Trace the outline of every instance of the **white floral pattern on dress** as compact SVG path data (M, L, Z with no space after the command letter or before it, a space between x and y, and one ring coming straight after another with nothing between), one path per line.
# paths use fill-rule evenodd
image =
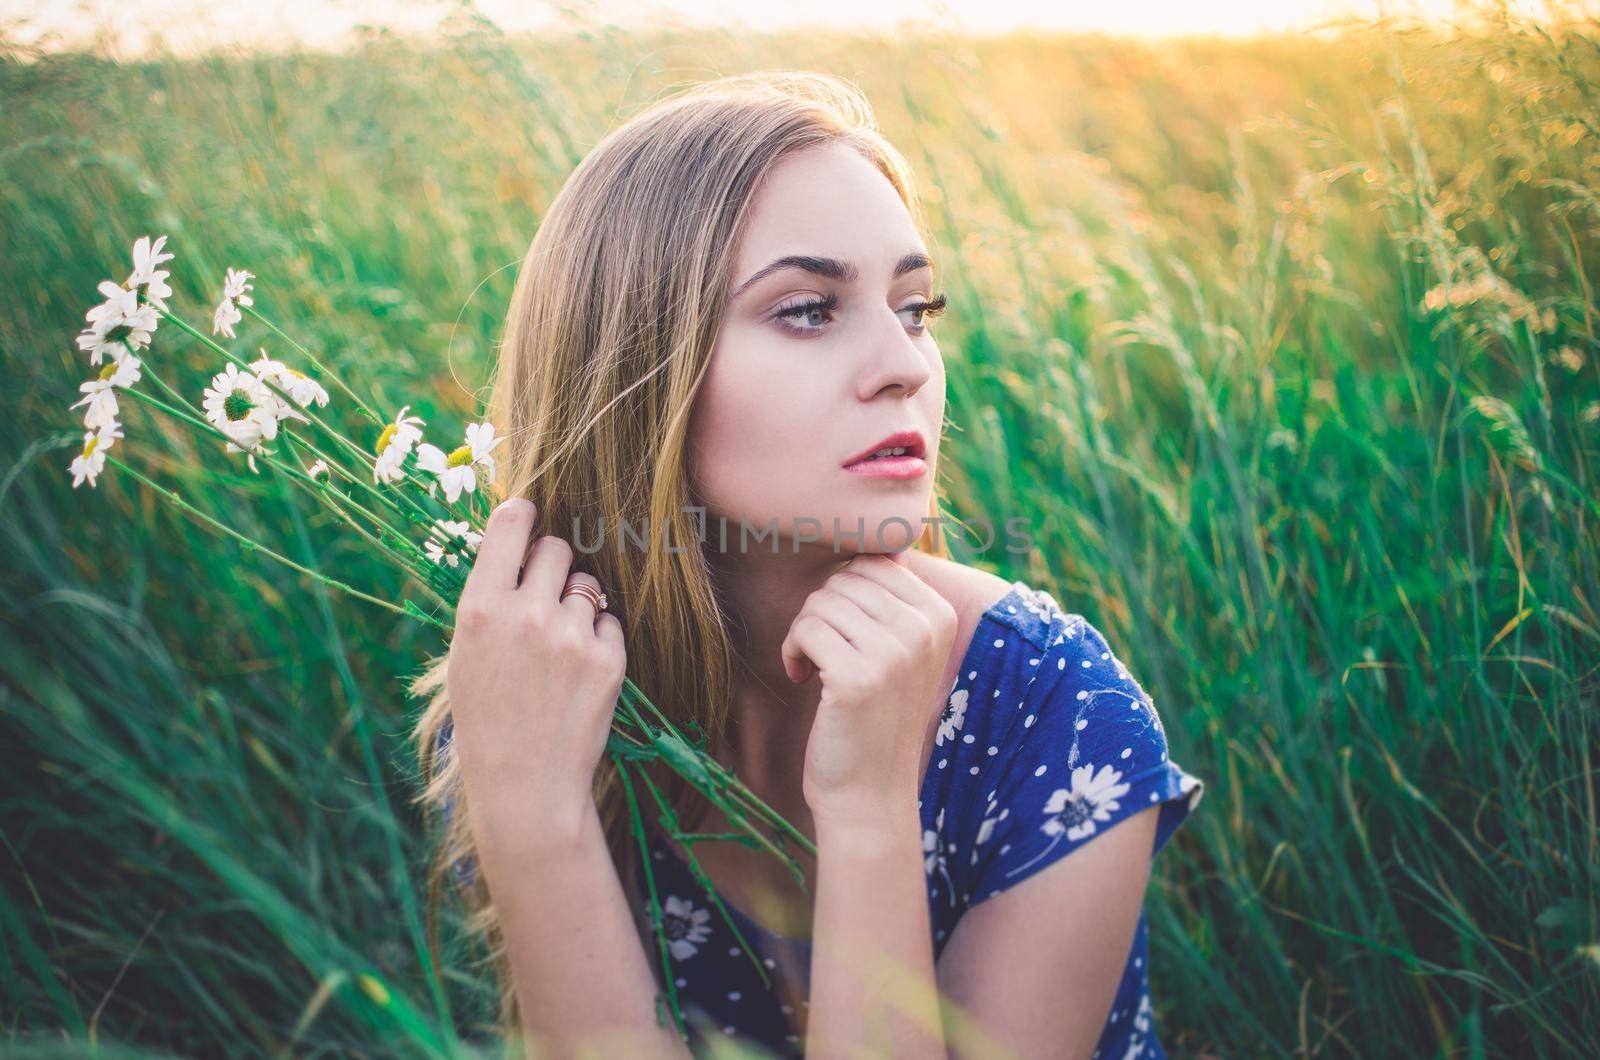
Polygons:
M963 727L967 706L969 691L965 688L958 688L952 693L942 714L936 740L936 745L943 745L946 741L954 738L955 732Z
M1043 590L1037 590L1025 585L1019 585L1018 597L1024 608L1042 622L1049 622L1054 613L1058 613L1061 609L1051 594Z
M946 863L947 845L944 840L944 808L941 808L935 818L935 826L933 830L923 829L923 846L925 874L932 876L936 873L942 875L946 891L954 902L955 887Z
M1054 836L1064 833L1069 841L1094 834L1097 821L1109 820L1112 812L1120 808L1119 797L1127 793L1130 785L1120 782L1122 773L1108 765L1102 766L1097 773L1091 763L1073 768L1069 789L1055 789L1043 808L1047 818L1041 827L1045 833Z
M1009 808L1001 809L996 814L997 802L991 797L988 801L985 811L985 815L980 824L979 829L974 840L974 848L971 855L970 864L976 864L980 852L978 848L989 841L997 825L1005 819L1010 813Z
M1143 1054L1152 1019L1152 1006L1149 993L1146 989L1142 994L1134 1017L1127 1048L1121 1060L1135 1060Z
M707 941L711 936L711 930L709 926L710 914L708 909L696 907L692 902L677 895L667 896L664 906L663 926L670 953L674 959L683 960L693 956L698 952L698 945Z

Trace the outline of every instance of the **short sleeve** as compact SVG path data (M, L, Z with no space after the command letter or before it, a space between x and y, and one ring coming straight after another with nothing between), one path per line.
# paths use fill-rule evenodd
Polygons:
M1049 625L1037 672L1018 706L980 794L988 796L981 817L976 820L965 890L968 906L994 896L1048 866L1143 809L1160 805L1152 858L1201 801L1205 785L1170 759L1163 725L1150 697L1111 650L1102 634L1080 615L1056 612Z

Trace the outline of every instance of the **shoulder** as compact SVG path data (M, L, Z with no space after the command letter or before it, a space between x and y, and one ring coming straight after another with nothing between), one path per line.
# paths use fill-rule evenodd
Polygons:
M971 709L964 720L979 752L969 763L971 787L952 826L967 847L965 891L970 902L987 898L1146 807L1163 806L1155 848L1159 849L1198 803L1204 785L1171 760L1165 729L1153 699L1100 630L1082 614L1065 610L1050 593L1019 581L988 615L981 646L986 666L972 667L957 678Z

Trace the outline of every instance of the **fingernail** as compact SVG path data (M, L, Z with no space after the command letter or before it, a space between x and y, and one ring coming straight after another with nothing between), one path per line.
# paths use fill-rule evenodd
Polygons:
M509 509L520 504L532 507L536 507L532 501L526 498L516 497L510 497L498 504L491 512L491 518L496 514L504 510Z

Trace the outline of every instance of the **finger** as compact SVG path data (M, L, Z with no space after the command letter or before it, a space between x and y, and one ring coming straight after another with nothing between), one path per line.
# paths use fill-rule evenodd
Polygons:
M852 600L868 615L880 622L887 621L901 605L897 597L877 581L852 568L844 568L830 576L824 583L824 588L832 590Z
M519 592L526 592L538 600L561 604L560 595L569 578L574 551L571 545L563 539L552 535L543 535L536 539L524 568Z
M847 640L824 619L811 613L803 612L792 625L781 647L781 654L786 675L795 684L803 683L815 672L825 673L839 667L854 654Z
M595 621L595 626L597 639L619 649L624 649L624 635L620 620L614 615L609 612L602 612Z
M886 635L881 623L852 599L829 585L811 594L807 601L806 610L826 620L836 630L859 652L870 651L872 645Z
M560 602L563 611L568 613L576 620L586 620L592 623L596 622L602 613L597 606L582 596L575 593L565 596ZM602 590L597 579L585 572L573 571L568 576L563 590L565 594L567 586L581 583L593 589L598 593Z
M463 595L487 590L499 591L517 588L519 570L538 509L536 504L527 498L515 497L503 502L492 511L477 549L477 554L463 588Z
M915 608L919 609L932 606L936 599L942 599L935 589L906 566L880 554L867 554L852 559L844 568L874 581L896 597Z
M868 607L882 632L907 645L918 644L927 631L929 611L942 603L943 598L912 572L896 566L889 558L875 555L861 558L872 562L853 563L832 577L827 585L843 593L858 594L868 602ZM917 584L904 586L902 575Z

